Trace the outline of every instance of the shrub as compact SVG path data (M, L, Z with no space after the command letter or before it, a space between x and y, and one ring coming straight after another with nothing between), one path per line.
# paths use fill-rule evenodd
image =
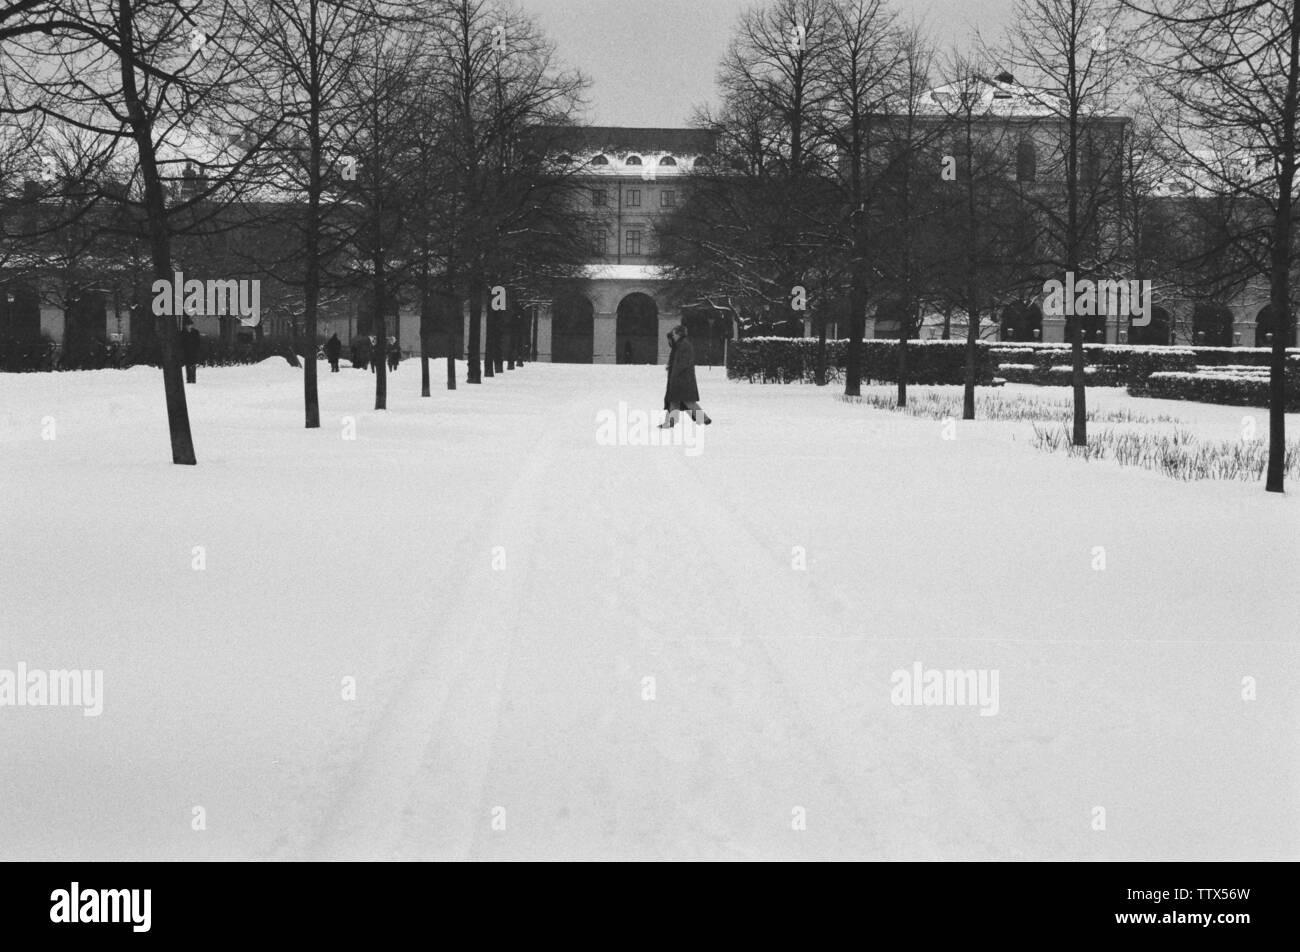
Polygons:
M71 346L59 346L46 335L38 340L22 340L0 337L0 371L15 372L125 368L140 365L161 366L161 346L155 339L148 342L134 341L125 344L97 339L84 340ZM257 363L269 357L280 356L291 362L292 351L286 343L265 340L260 341L223 343L218 340L204 340L201 366L225 366Z
M1226 405L1265 407L1269 405L1269 376L1255 373L1209 372L1190 373L1177 372L1152 374L1143 381L1130 385L1127 390L1131 395L1166 399L1189 400ZM1287 393L1285 411L1300 412L1300 370L1293 366L1287 372Z
M1108 372L1088 376L1089 382L1102 386L1124 385L1159 371L1191 371L1197 364L1191 349L1147 345L1084 344L1084 367L1111 368ZM1058 378L1052 375L1052 367L1070 364L1071 345L1064 343L1019 343L1007 342L991 346L991 359L1000 366L1031 364L1039 373L1038 377L1027 376L1023 370L1014 371L1021 379L1014 381L1044 385L1056 383Z
M1189 348L1194 353L1197 365L1201 367L1222 366L1227 365L1268 367L1271 362L1271 348L1238 347L1207 347L1197 346ZM1288 350L1289 360L1300 356L1300 349L1292 348Z
M1106 429L1091 433L1087 446L1073 446L1069 426L1041 426L1034 424L1033 445L1040 449L1061 452L1086 459L1112 459L1121 466L1128 465L1159 471L1170 477L1183 480L1216 479L1233 479L1257 481L1263 478L1268 459L1268 440L1198 441L1189 431L1177 429L1172 433L1144 433ZM1300 442L1292 441L1287 444L1283 467L1292 478L1300 477Z
M727 353L727 371L729 379L743 379L751 382L810 383L815 380L818 341L810 338L786 338L756 337L729 342ZM918 384L962 384L965 378L965 341L917 341L908 341L908 382ZM897 382L898 344L897 340L865 340L862 349L862 381ZM993 377L988 345L981 342L976 345L976 381L982 385L992 385ZM846 368L847 340L828 340L826 344L827 368L842 371Z

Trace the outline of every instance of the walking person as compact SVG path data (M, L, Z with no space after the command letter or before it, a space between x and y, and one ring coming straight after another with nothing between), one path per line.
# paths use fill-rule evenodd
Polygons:
M676 426L679 410L687 410L695 422L708 425L713 421L700 406L698 388L695 373L695 360L693 347L688 339L685 326L680 324L670 330L668 337L670 350L667 366L668 381L665 396L666 420L658 427L669 428Z
M185 317L181 337L183 362L186 369L186 382L192 384L196 383L196 370L197 364L201 358L201 337L190 317Z
M397 343L395 337L388 337L387 359L389 372L396 370L401 358Z
M335 373L339 372L339 362L341 351L341 341L335 332L326 343L325 348L325 352L331 368L331 372Z
M375 335L368 335L369 346L367 351L369 368L372 373L377 372L378 360L377 340Z

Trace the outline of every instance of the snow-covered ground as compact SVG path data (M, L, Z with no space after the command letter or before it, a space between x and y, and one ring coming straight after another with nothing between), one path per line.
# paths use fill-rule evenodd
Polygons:
M1155 473L1039 452L1027 444L1028 423L962 423L944 440L941 423L839 402L831 388L742 385L701 369L702 402L716 420L696 446L609 445L597 422L659 407L663 368L534 365L422 400L414 360L390 377L389 411L374 413L369 372L321 373L322 429L301 429L301 374L278 360L254 367L203 370L189 395L199 466L170 466L160 376L154 369L0 377L0 669L102 669L102 715L62 707L0 706L0 856L11 859L568 858L1190 859L1300 858L1299 503L1244 483L1180 483ZM994 705L901 705L899 684L915 668L983 671ZM1247 409L1145 400L1098 389L1092 402L1174 414L1207 435L1235 438Z

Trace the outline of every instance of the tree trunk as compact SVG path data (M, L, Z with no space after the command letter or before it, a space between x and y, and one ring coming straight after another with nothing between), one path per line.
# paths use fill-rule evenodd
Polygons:
M857 397L861 395L860 384L862 373L862 354L865 329L865 291L864 282L859 268L855 267L851 282L849 301L850 312L849 327L849 336L846 355L846 367L845 396Z
M484 325L484 340L483 377L493 378L496 373L496 354L495 341L497 329L497 322L496 313L490 306L485 310Z
M168 287L174 279L171 261L166 207L153 144L151 122L142 105L136 83L133 11L130 0L119 0L118 39L123 96L132 135L139 154L153 267L155 279L168 281ZM157 318L157 330L161 346L164 386L173 463L183 465L196 465L196 457L190 428L182 369L177 316Z
M1072 445L1087 446L1085 365L1083 342L1083 320L1077 315L1073 317L1074 325L1072 344L1073 425L1072 436Z
M320 199L322 188L320 165L322 152L320 122L321 96L317 39L318 0L311 0L309 11L309 99L308 131L309 141L309 174L305 245L306 256L304 330L306 341L304 385L305 428L320 428L316 349L320 282L319 239L320 217Z
M1293 231L1292 212L1297 162L1296 126L1300 111L1300 2L1296 2L1290 22L1288 84L1282 110L1283 139L1279 155L1278 198L1274 214L1271 256L1270 297L1274 326L1270 370L1269 401L1269 452L1266 479L1266 491L1280 493L1284 492L1286 446L1285 435L1286 375L1286 349L1294 319L1291 313L1289 279L1292 257Z
M817 320L819 330L818 343L816 357L815 382L817 386L825 386L827 382L826 376L827 364L826 344L827 336L827 323L822 317Z
M963 411L963 420L975 420L975 396L977 343L979 335L980 315L978 303L972 300L968 306L968 329L966 342Z
M908 304L900 321L897 372L896 406L902 408L907 406L908 360L909 356L908 341L912 330L911 305Z
M376 377L375 410L386 410L387 339L386 328L384 263L380 255L376 255L373 261L375 270L374 283L375 310L373 327L376 339L374 356Z
M469 300L469 324L467 346L467 359L468 365L466 382L472 384L480 384L482 380L480 362L482 307L483 300L481 282L474 280L471 285ZM452 370L449 364L449 375Z

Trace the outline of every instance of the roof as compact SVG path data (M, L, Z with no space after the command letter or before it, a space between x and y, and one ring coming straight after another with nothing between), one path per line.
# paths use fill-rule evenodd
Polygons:
M660 153L689 156L711 153L716 149L717 132L708 129L599 126L575 126L569 128L551 127L547 129L548 136L556 146L578 153Z

